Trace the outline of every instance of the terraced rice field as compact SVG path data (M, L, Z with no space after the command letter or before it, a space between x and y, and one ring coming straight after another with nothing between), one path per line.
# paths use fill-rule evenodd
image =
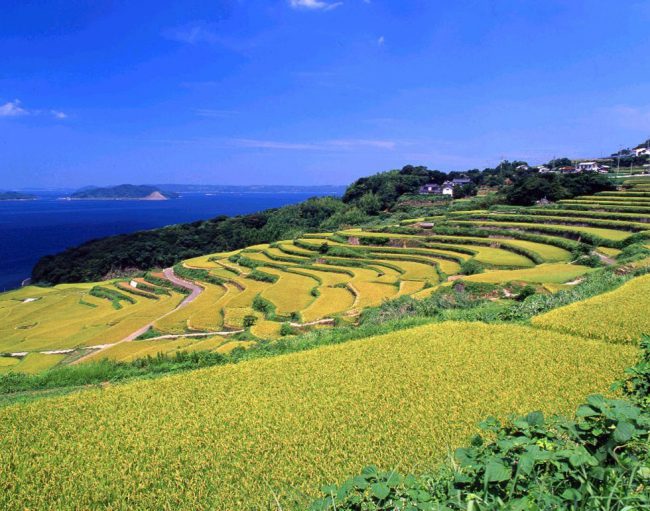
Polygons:
M183 263L186 268L199 272L195 282L205 290L187 306L174 310L183 297L179 294L159 295L144 291L147 296L134 295L127 282L101 282L102 288L117 289L130 296L133 302L121 301L117 310L109 299L88 295L95 284L57 286L53 289L27 288L0 296L0 352L31 352L115 343L153 321L155 330L163 335L248 329L254 337L272 340L280 337L281 324L289 319L299 322L311 322L333 317L354 318L365 307L380 305L385 300L409 294L423 299L460 272L462 262L473 259L485 265L486 272L466 277L469 281L500 283L519 281L546 285L553 292L591 270L569 262L580 253L589 253L598 245L598 253L614 260L632 235L650 227L650 198L635 190L572 199L555 206L454 212L423 219L434 223L434 229L420 230L417 218L374 230L355 228L332 233L307 234L300 238L189 259ZM144 344L101 351L109 356L133 358L139 352L151 354ZM639 208L637 201L647 202L648 212L641 210L613 212L602 208ZM168 342L152 341L151 349L167 350ZM195 338L188 349L197 345Z
M529 269L511 270L497 270L475 275L464 277L464 280L478 282L499 283L503 283L511 281L520 281L534 283L553 283L560 284L572 281L592 270L591 268L585 266L562 263L544 264Z
M556 309L533 319L532 323L536 326L616 343L637 343L642 334L650 334L650 274L633 279L618 289L589 299Z
M293 497L313 494L322 483L340 480L368 464L419 472L432 468L475 431L477 422L489 415L499 416L539 409L549 412L569 412L589 393L605 390L636 357L633 346L616 346L522 326L445 323L299 353L96 390L0 409L0 466L13 468L0 472L0 508L5 509L212 509L291 508Z
M155 322L154 327L163 333L178 334L193 331L217 331L223 327L223 318L221 310L220 303L225 298L237 293L238 291L229 286L219 286L203 282L201 285L204 289L200 296L186 307L177 310Z
M159 353L166 355L171 355L177 352L182 351L190 352L203 350L207 351L211 351L221 346L227 341L222 337L215 336L207 339L195 338L155 340L144 340L118 344L94 355L89 358L89 361L98 360L105 358L121 362L126 362L149 356L155 356Z
M89 295L89 291L95 284L65 285L50 288L39 288L31 286L0 295L0 352L24 352L72 348L116 342L151 321L174 309L181 300L181 296L175 292L168 296L162 295L156 300L129 294L134 303L120 301L121 309L116 309L108 300ZM111 284L102 284L109 289Z

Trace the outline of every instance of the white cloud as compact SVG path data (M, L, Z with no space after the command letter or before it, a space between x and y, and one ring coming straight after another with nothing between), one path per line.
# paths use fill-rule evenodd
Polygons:
M18 116L27 115L28 113L25 109L20 106L20 101L16 99L16 100L8 102L0 106L0 117L14 117Z
M328 151L349 150L361 148L369 148L387 150L394 150L398 143L388 140L360 139L339 139L315 142L289 142L265 140L253 139L230 139L230 144L238 147L264 149L299 150L313 150Z
M383 46L385 42L385 38L382 34L377 40L378 47L379 46Z
M328 2L321 0L289 0L290 6L295 9L314 10L321 10L325 11L334 9L339 6L343 4L343 2Z
M219 42L219 37L213 26L203 22L196 22L185 25L169 29L163 32L163 36L171 40L193 45L203 43L214 44Z
M51 116L57 119L64 119L68 117L64 112L56 110L49 110L27 109L21 106L21 101L17 99L0 105L0 117L8 117L29 116L27 115L37 116L46 115Z

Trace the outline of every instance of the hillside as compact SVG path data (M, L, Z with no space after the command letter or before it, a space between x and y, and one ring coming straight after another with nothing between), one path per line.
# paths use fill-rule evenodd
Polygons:
M332 231L341 227L386 224L412 217L427 216L444 212L449 201L438 196L419 196L415 206L399 201L405 197L409 197L432 178L439 179L446 174L421 167L406 166L400 170L385 172L361 179L350 185L342 198L328 197L310 199L300 204L231 218L223 217L91 241L57 254L42 258L35 266L32 273L33 282L47 284L97 281L118 270L143 270L175 264L184 259L210 253L240 249L250 245L280 241L307 233ZM503 183L498 192L485 197L474 197L471 203L456 203L453 207L457 209L481 209L493 204L528 204L546 195L548 199L558 200L615 189L610 179L596 174L561 175L555 174L540 177L537 172L518 172L512 164L503 164L496 168L467 173L478 183Z
M95 187L85 188L74 193L70 197L71 199L106 200L167 200L178 196L173 192L162 191L154 186L125 184L111 187Z
M236 234L245 248L192 257L163 272L144 272L130 280L119 279L86 284L76 283L47 288L29 287L0 296L0 308L6 321L0 326L0 353L42 352L50 350L68 350L90 361L107 357L117 361L128 361L161 351L170 354L189 349L227 351L334 324L354 324L369 307L383 307L383 301L410 297L435 303L449 302L448 309L492 305L497 317L508 317L522 292L551 296L582 289L591 274L599 275L610 266L650 254L648 247L650 214L643 180L629 189L570 199L551 206L519 207L495 206L488 210L452 208L441 210L438 215L320 233L299 234L304 230L313 230L345 207L332 197L260 214L256 226L246 223L249 217L202 223L207 246L191 236L186 239L189 257L223 237L225 245ZM150 247L145 255L156 266L158 230L142 234ZM134 330L149 328L148 342L123 342ZM196 298L178 307L191 282L199 286ZM288 225L296 237L267 243L285 233ZM87 314L93 315L94 328L87 329ZM193 335L204 340L202 344L191 343ZM124 242L123 251L139 250ZM637 329L627 340L633 340L643 331ZM624 330L616 329L614 335L625 335ZM295 219L303 219L302 229ZM93 346L103 347L97 354Z
M188 258L171 268L142 273L130 279L24 288L0 296L0 407L0 434L0 464L16 468L0 475L2 508L122 508L229 509L277 506L287 509L306 509L323 484L344 480L371 463L388 470L434 473L452 449L467 443L482 419L536 411L568 414L592 392L605 393L635 360L641 335L650 331L647 315L650 263L650 180L629 178L623 188L531 207L499 205L479 210L473 201L455 201L425 217L405 218L390 216L374 224L301 234L287 239ZM311 215L311 230L325 222L325 206L333 217L348 209L330 197L266 213L264 227ZM620 438L648 438L641 419L630 434L620 419L603 428ZM390 485L364 497L380 499L399 488ZM312 509L350 509L327 500ZM584 454L584 446L567 446ZM340 499L352 486L342 486Z

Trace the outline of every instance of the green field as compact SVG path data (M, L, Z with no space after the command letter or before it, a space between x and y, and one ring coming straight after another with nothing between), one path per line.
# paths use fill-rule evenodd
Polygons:
M635 358L635 347L606 344L520 326L443 323L311 351L86 392L0 409L0 466L13 468L0 472L0 506L4 509L232 509L271 508L293 509L292 496L313 495L321 485L359 472L366 464L417 471L432 469L476 430L476 423L489 415L503 416L538 409L548 412L568 412L590 392L604 391Z

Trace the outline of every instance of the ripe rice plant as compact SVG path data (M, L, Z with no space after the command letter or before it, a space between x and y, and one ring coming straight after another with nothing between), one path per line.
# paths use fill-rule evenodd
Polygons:
M171 355L177 352L184 351L213 350L224 344L224 338L216 336L208 339L196 339L190 338L135 341L121 343L102 351L90 357L87 361L97 361L103 359L108 359L120 362L126 362L150 356L154 357L160 353L167 355Z
M278 281L262 292L262 296L275 304L278 314L287 314L293 312L301 311L307 307L314 299L311 293L311 289L317 284L316 279L294 273L281 271L264 267L264 271L278 277Z
M158 300L130 295L135 303L123 302L120 309L115 309L109 300L92 296L87 293L95 284L89 285L64 285L51 288L39 288L30 286L0 295L0 352L17 352L62 349L116 342L143 326L170 311L179 303L182 296L174 292L169 295L160 295Z
M198 509L305 508L293 498L314 495L320 485L358 472L369 463L388 469L427 471L436 467L452 448L462 445L476 429L476 423L488 415L503 416L540 409L548 413L570 412L586 394L604 390L634 360L636 349L631 346L614 346L522 326L488 325L476 323L442 323L304 352L79 393L0 409L0 467L13 467L0 472L0 508L5 509Z
M545 328L618 343L637 343L641 336L650 332L650 275L645 275L631 280L616 290L596 296L587 300L565 306L533 318L532 324Z
M559 284L571 281L593 269L585 266L561 263L550 264L540 265L529 269L507 270L496 270L470 276L464 277L464 280L477 282L502 283L512 281L521 281L535 283L557 283Z

